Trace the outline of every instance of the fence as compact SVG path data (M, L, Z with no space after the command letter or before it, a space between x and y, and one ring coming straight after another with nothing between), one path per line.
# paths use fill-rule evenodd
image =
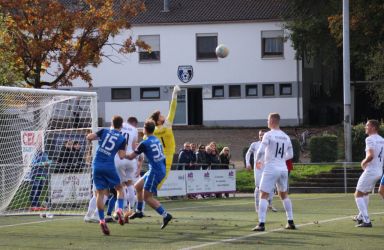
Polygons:
M298 163L294 164L294 168L290 175L290 192L301 193L350 193L355 191L357 182L360 176L363 171L359 163L353 162L349 163L339 162L334 162L330 163L320 163L300 164Z

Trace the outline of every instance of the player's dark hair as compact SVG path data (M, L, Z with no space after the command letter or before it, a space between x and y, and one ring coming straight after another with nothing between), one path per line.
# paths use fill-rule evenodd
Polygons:
M156 125L160 117L160 111L158 110L154 112L150 117L150 119L151 119L155 122L155 126Z
M144 124L144 129L148 132L146 133L152 134L153 134L153 133L155 129L155 122L153 120L149 119L147 120L146 120Z
M137 118L135 117L129 117L127 120L128 123L133 124L137 124L138 122Z
M112 123L114 128L116 129L120 129L122 126L123 122L123 118L120 116L115 115L115 116L112 117Z
M379 131L380 125L379 121L378 120L370 119L372 120L368 120L368 123L375 128L376 131Z

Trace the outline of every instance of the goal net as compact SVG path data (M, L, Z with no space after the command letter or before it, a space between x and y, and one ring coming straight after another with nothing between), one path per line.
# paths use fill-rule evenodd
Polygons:
M43 213L44 212L56 214L77 214L84 211L91 195L91 172L92 150L92 144L86 140L86 135L97 128L97 93L72 91L42 90L6 87L0 87L0 215L23 214Z

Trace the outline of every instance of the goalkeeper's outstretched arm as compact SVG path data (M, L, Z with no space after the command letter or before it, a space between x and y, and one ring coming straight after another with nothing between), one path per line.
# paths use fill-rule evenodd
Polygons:
M175 115L177 104L177 95L180 90L181 90L179 86L177 85L175 85L173 89L172 98L168 115L166 119L167 123L171 125L173 122Z

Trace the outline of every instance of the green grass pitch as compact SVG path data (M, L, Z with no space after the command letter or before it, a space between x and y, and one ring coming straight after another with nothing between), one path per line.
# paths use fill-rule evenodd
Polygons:
M384 241L384 201L377 195L371 196L369 211L373 220L373 228L355 228L351 216L357 213L353 195L335 194L292 194L291 198L293 203L295 222L298 227L296 231L287 231L282 228L286 222L285 212L279 199L275 197L274 204L278 209L278 213L268 212L267 217L266 232L259 233L250 231L257 224L257 216L254 210L254 202L252 197L219 199L164 201L163 205L175 218L164 230L160 230L161 217L148 207L145 212L149 217L133 220L128 224L121 226L117 223L109 224L112 236L103 236L97 223L84 223L82 217L74 217L56 216L52 219L42 219L38 216L14 216L0 217L0 249L175 249L303 249L382 249Z

